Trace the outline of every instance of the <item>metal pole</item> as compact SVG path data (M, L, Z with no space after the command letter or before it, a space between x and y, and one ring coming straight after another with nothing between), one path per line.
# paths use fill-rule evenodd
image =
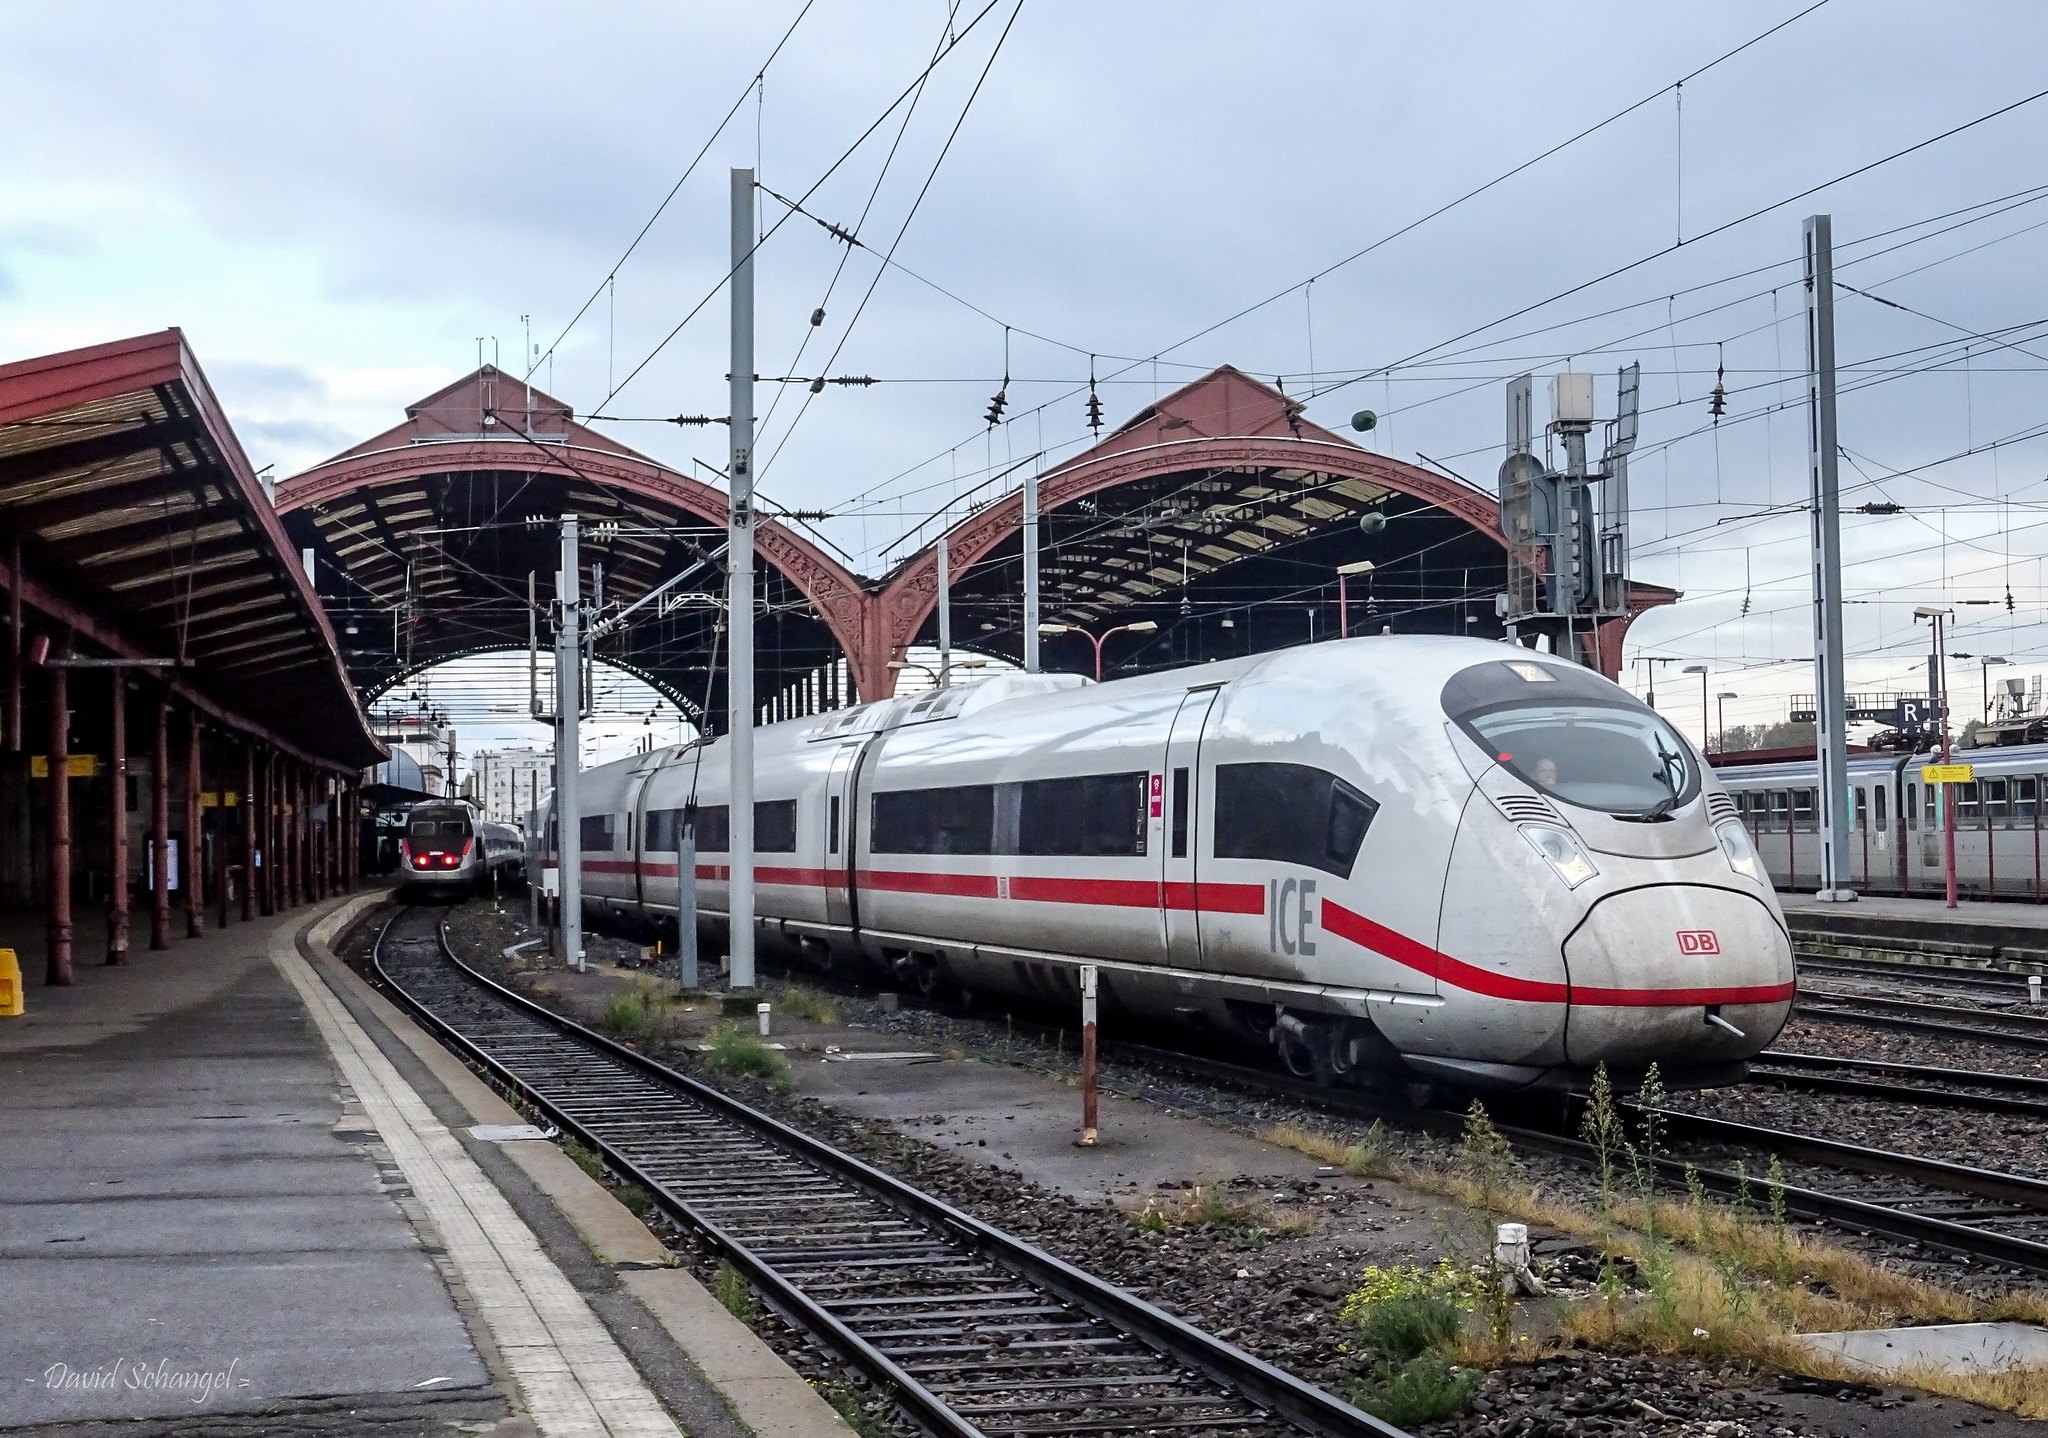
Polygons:
M1708 725L1708 675L1703 668L1700 677L1702 692L1702 742L1703 752L1710 752L1708 748L1710 736Z
M186 829L183 870L185 894L187 937L201 937L205 927L205 894L202 793L203 785L202 730L198 709L188 706L188 742L186 760Z
M1846 708L1841 581L1835 346L1830 216L1814 214L1805 221L1804 242L1809 372L1809 418L1815 656L1816 732L1820 788L1821 874L1817 897L1825 901L1849 901L1856 897L1848 882L1846 835L1849 795L1846 772Z
M127 779L126 672L119 668L110 669L111 691L109 765L109 868L107 965L124 966L128 963L130 931L130 906L128 876L130 857L128 828Z
M1039 576L1039 500L1038 479L1035 461L1033 467L1024 475L1022 497L1022 538L1024 569L1023 656L1025 672L1032 673L1040 672L1039 634L1040 612Z
M155 736L151 767L152 793L151 818L151 950L166 950L169 945L170 914L169 891L169 829L170 791L169 768L169 697L158 697Z
M1099 1099L1097 1053L1097 966L1084 964L1081 969L1082 1009L1081 1054L1082 1106L1083 1108L1081 1146L1095 1146L1099 1140Z
M751 991L755 984L753 759L754 699L754 557L752 452L754 441L754 239L752 230L754 171L736 167L731 174L731 345L729 462L730 490L728 561L729 684L728 696L730 777L729 790L729 988L739 992Z
M555 754L556 776L555 811L559 853L559 911L564 961L572 970L583 971L581 887L580 816L577 795L580 760L580 607L577 515L569 514L560 521L561 548L558 590L561 612L556 641L557 717Z
M73 984L72 829L69 799L68 669L54 666L48 669L49 731L47 749L48 781L47 892L48 944L45 983L53 988ZM55 652L61 657L69 646L59 646Z
M256 739L247 737L244 744L244 769L241 814L243 833L243 882L241 900L241 917L245 923L256 917L256 887L258 876L258 845L257 824L260 811L256 799L257 784Z
M10 668L6 718L6 744L9 751L20 752L24 749L23 728L23 569L21 541L17 538L12 547L9 607L10 615Z
M1347 576L1340 572L1338 576L1339 592L1339 601L1340 639L1348 637L1348 601Z
M1100 683L1102 679L1102 661L1103 647L1108 635L1106 633L1099 637L1092 634L1086 634L1094 648L1094 677L1096 682Z
M1726 754L1725 741L1725 698L1717 696L1716 701L1716 753Z
M950 660L951 640L949 535L942 533L939 537L936 550L939 665L938 681L941 688L948 687L950 682Z
M1945 781L1941 787L1944 837L1945 906L1951 910L1957 907L1956 826L1954 785ZM1942 762L1945 767L1952 762L1952 755L1942 616L1937 613L1932 619L1939 692L1937 713L1940 726Z

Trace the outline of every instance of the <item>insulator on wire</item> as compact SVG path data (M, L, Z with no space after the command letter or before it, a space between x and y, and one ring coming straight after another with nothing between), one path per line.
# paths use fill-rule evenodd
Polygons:
M822 375L813 379L808 387L812 394L822 393L826 384L826 379Z
M991 400L985 415L986 424L991 428L1001 422L1002 415L1007 406L1006 386L999 390Z
M1089 428L1098 434L1103 424L1102 404L1097 391L1097 381L1091 355L1089 394L1086 406Z
M826 316L826 310L821 306L814 309L810 318L810 326L815 327L822 326Z
M1717 424L1726 412L1725 365L1717 350L1717 361L1716 382L1710 394L1710 415Z

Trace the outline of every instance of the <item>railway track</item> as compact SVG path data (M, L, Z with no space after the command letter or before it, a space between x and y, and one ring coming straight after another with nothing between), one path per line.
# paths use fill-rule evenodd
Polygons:
M1913 989L1996 1002L2025 1002L2028 992L2026 975L1994 971L1892 961L1801 957L1797 963L1799 975L1831 982L1859 984L1880 983L1898 988Z
M1889 1061L1766 1051L1750 1063L1750 1081L1783 1087L1908 1102L1927 1107L1948 1107L2048 1118L2048 1079Z
M1668 1135L1687 1149L1654 1159L1659 1176L1674 1192L1684 1193L1692 1177L1721 1197L1756 1199L1766 1191L1760 1159L1775 1152L1790 1165L1784 1191L1787 1214L1857 1234L1883 1236L1937 1258L1945 1256L2048 1276L2048 1182L1666 1109L1659 1112ZM1455 1139L1463 1128L1462 1114L1406 1108L1359 1090L1326 1088L1268 1070L1138 1045L1103 1043L1104 1055L1290 1098L1346 1117L1381 1120ZM1506 1124L1495 1124L1512 1145L1525 1152L1545 1154L1589 1170L1599 1167L1593 1147L1567 1135L1568 1123L1555 1129ZM1749 1165L1746 1172L1720 1166L1716 1156L1740 1157Z
M1795 1015L1965 1039L2009 1047L2048 1052L2048 1017L2004 1010L1975 1008L1835 990L1802 990L1795 1006Z
M1338 1438L1405 1438L1398 1430L1158 1308L731 1098L508 991L455 959L433 912L401 908L380 932L372 962L386 985L450 1045L648 1192L667 1215L734 1266L777 1313L893 1399L913 1424L941 1438L1180 1433L1228 1438L1304 1433Z

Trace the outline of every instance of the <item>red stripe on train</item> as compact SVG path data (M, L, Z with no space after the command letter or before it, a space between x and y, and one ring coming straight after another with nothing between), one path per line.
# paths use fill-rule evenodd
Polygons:
M1656 1007L1783 1002L1794 997L1795 983L1709 988L1601 988L1526 979L1478 967L1453 957L1388 928L1331 900L1322 902L1322 925L1327 931L1411 969L1468 992L1504 1000L1611 1007Z

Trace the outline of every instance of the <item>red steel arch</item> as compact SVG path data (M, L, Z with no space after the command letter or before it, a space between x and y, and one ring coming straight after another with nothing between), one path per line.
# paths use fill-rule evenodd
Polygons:
M574 482L580 479L618 490L722 526L728 523L728 502L724 492L625 451L494 439L411 444L344 454L282 482L276 492L276 507L280 514L332 501L352 492L392 486L438 474L483 471L531 473ZM887 664L880 671L883 689L870 689L855 659L867 650L868 594L861 580L807 540L771 518L760 519L755 530L756 551L806 595L854 665L854 681L863 697L886 692Z

